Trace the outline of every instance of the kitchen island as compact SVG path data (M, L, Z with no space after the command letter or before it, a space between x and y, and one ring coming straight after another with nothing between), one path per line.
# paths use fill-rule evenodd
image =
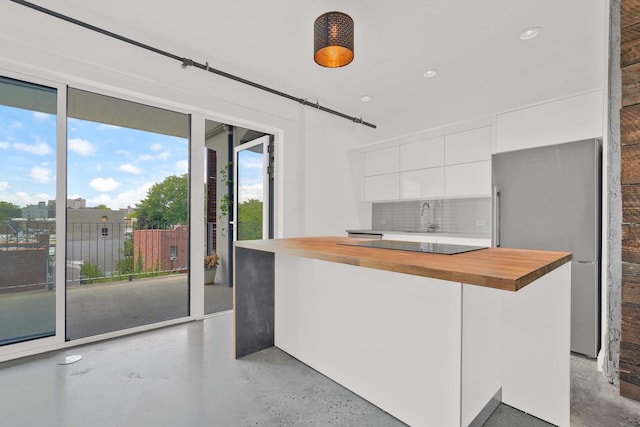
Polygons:
M482 424L501 401L557 425L569 425L570 268L571 253L491 248L453 255L430 254L342 245L360 240L340 237L319 237L237 242L234 296L235 337L236 358L274 345L410 425L465 426Z

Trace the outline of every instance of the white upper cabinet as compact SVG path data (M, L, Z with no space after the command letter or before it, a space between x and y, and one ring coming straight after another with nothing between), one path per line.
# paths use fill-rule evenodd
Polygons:
M478 162L453 165L445 167L445 197L464 197L487 196L491 194L491 160Z
M395 173L399 172L399 147L397 146L371 151L364 153L364 175L369 176Z
M400 172L400 199L440 198L444 196L444 167L438 167L404 172Z
M488 126L467 131L450 134L445 136L445 149L444 164L448 165L473 162L479 161L490 160L493 149L493 126Z
M400 171L410 171L441 166L444 164L445 144L444 136L440 137L432 138L406 144L400 145Z
M441 130L444 135L436 136L432 133L416 141L406 142L406 138L399 138L395 141L384 141L386 147L375 149L369 147L369 151L363 152L363 200L372 201L410 200L455 197L475 197L489 195L491 182L490 158L494 150L494 126L483 123L469 130L459 127L448 129L451 133ZM393 143L398 145L388 146Z
M392 174L376 175L364 178L364 201L383 201L398 200L399 196L399 173L390 173Z

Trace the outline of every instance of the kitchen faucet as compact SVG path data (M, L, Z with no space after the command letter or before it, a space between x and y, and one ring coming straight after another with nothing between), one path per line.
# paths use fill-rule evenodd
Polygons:
M420 216L423 217L425 208L426 206L428 212L427 219L428 220L427 225L427 232L432 232L436 230L437 229L437 225L431 220L431 208L429 203L428 201L423 203L421 207L421 211Z
M422 204L421 211L421 216L424 216L424 210L426 206L429 210L430 209L430 205L429 202L425 202Z

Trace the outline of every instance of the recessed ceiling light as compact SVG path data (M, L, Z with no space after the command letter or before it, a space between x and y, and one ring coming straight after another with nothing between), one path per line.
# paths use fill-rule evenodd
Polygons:
M438 71L434 69L430 69L426 71L425 71L423 75L426 78L430 78L436 76L437 72Z
M520 34L520 39L525 40L533 39L534 38L538 36L542 32L542 28L540 27L533 27L523 30Z
M368 95L365 95L360 98L360 100L363 102L368 102L373 100L373 97Z

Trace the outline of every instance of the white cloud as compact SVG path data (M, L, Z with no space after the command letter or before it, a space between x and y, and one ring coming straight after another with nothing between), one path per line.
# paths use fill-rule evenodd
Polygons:
M106 179L102 178L96 178L90 181L89 184L90 186L98 191L105 192L113 191L120 186L120 183L110 177Z
M262 201L263 199L263 186L262 182L257 184L247 185L241 185L239 189L239 202L241 203L248 200L252 199L256 199Z
M139 160L144 161L157 160L166 161L170 156L170 152L168 151L163 151L165 152L158 153L154 155L155 154L141 154L138 158Z
M31 168L29 175L32 179L41 183L45 183L51 181L52 177L52 170L47 168L38 166L35 166Z
M139 175L143 172L142 171L141 169L133 165L129 164L122 164L124 165L120 165L118 169L123 172L129 173L135 175Z
M187 173L188 171L188 167L189 165L188 160L182 160L177 162L176 161L176 166L181 173Z
M95 206L103 204L112 209L120 209L129 206L133 207L146 197L149 190L153 185L155 183L146 183L139 187L116 195L114 196L106 194L102 194L87 200L87 206Z
M15 204L21 207L24 207L30 204L36 204L41 201L47 201L56 198L46 193L42 193L31 195L25 192L12 193L14 194L6 193L0 193L0 198L4 201Z
M9 183L6 181L0 181L0 191L6 191L9 187Z
M121 150L116 150L115 153L120 156L129 157L131 156L131 152L126 150L122 150L120 149Z
M10 147L10 143L2 141L0 141L0 149L5 149L5 150L9 148Z
M17 121L16 121L12 123L11 122L10 129L13 129L11 130L22 128L24 125L24 123Z
M242 168L249 169L263 169L264 165L262 160L257 158L250 158L242 161Z
M45 113L39 112L33 112L33 117L35 120L43 122L44 121L48 121L53 115Z
M152 151L160 151L162 149L162 145L158 143L155 143L150 147Z
M34 144L16 143L13 144L13 147L18 150L27 152L31 154L44 156L53 153L52 149L47 143L42 141L38 141L38 142Z
M68 150L74 152L79 155L87 157L93 155L97 150L93 144L88 141L78 138L73 138L68 140Z

